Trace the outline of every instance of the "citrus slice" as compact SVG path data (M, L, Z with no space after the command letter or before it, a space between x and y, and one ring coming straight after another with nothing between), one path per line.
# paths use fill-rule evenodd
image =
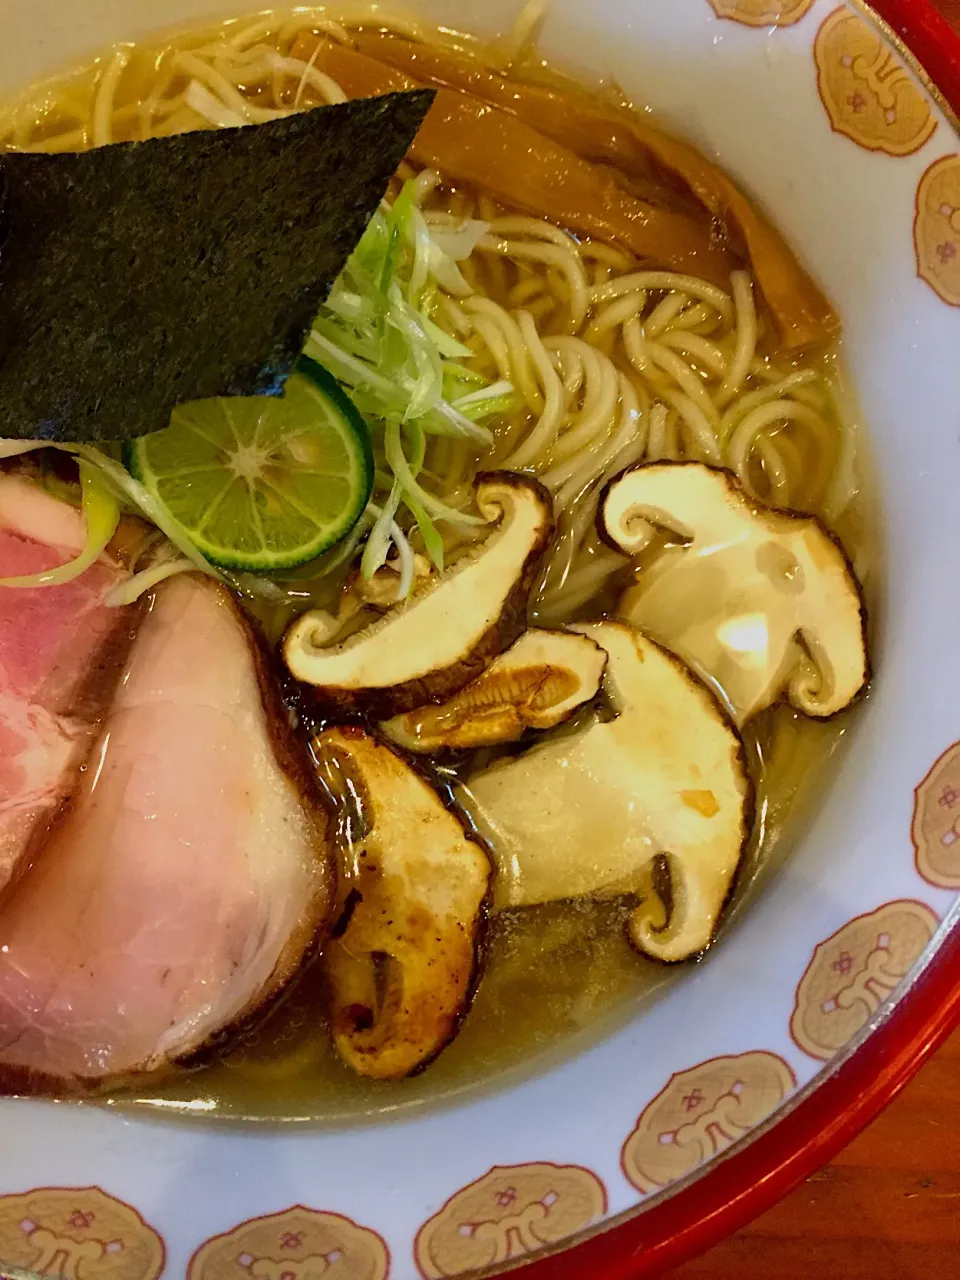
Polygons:
M359 518L369 499L373 481L373 460L367 429L357 410L326 370L303 357L281 397L231 397L192 401L175 408L168 429L139 438L127 446L125 461L130 471L176 519L200 551L217 567L265 573L292 568L306 563L343 538Z

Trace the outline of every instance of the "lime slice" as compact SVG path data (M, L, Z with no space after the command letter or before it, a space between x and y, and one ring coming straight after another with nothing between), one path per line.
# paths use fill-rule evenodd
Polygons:
M126 447L125 460L129 470L174 517L205 556L219 567L265 573L301 566L343 538L358 520L370 497L374 469L369 437L363 419L332 377L312 360L301 358L281 397L228 397L189 402L175 408L168 429L139 438Z

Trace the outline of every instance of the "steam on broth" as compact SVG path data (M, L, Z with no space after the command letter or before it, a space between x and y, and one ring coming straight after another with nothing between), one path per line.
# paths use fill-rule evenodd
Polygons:
M447 1029L410 1061L430 1069L399 1084L362 1067L383 1052L374 1037L393 990L386 947L375 975L322 961L305 970L288 999L204 1072L123 1085L118 1100L211 1113L292 1118L356 1116L457 1092L584 1043L681 972L658 964L705 950L735 878L738 904L783 854L848 727L843 711L867 680L858 586L871 598L875 568L862 453L829 305L770 227L716 167L627 112L627 105L545 70L527 43L507 51L381 13L300 10L236 21L142 46L119 46L90 67L42 86L0 115L0 145L9 150L61 153L202 129L260 123L309 107L426 84L441 87L436 108L389 189L384 206L322 311L305 350L352 398L373 440L372 492L352 530L303 565L225 575L308 695L295 700L336 819L341 881L332 940L379 937L360 863L386 760L389 740L420 757L402 785L449 818L465 848L507 848L504 782L528 758L569 764L626 717L627 675L614 661L622 612L683 662L663 715L695 725L690 742L716 741L717 783L678 792L702 819L730 810L720 890L705 916L703 943L676 957L661 945L701 883L693 854L683 859L684 813L648 820L634 840L648 851L643 872L574 868L584 890L557 889L571 868L540 871L548 886L533 892L524 835L511 873L464 882L462 916L484 961L478 975L460 963ZM635 505L618 541L609 507L618 476L659 463L666 487L682 464L708 482L723 467L744 510L765 513L755 586L723 576L724 535L696 553L696 522L668 486L646 514ZM447 613L464 632L463 660L419 664L420 700L344 670L377 631L384 651L404 655L439 643L430 627L412 628L471 574L473 585ZM509 561L509 502L500 495L496 520L484 509L484 475L515 472L526 503L552 506L553 533L484 577L486 562ZM837 596L853 618L841 642L827 644L798 601L816 594L830 556ZM596 619L581 632L583 672L544 646L510 668L513 645ZM196 563L154 543L137 570L145 591ZM162 458L146 438L123 457L138 483L158 485ZM761 671L752 701L739 704L719 651ZM369 331L383 320L365 292L374 262L393 328L370 355ZM376 853L413 889L414 857L395 835ZM601 792L564 799L567 826L595 822ZM669 563L681 580L674 610L653 609ZM49 460L28 454L19 469L51 486ZM402 909L444 914L422 885ZM752 618L754 640L715 641L723 631ZM482 115L500 131L465 135ZM410 322L419 345L397 349ZM626 535L640 521L646 531L635 547ZM693 615L710 599L709 627ZM591 677L588 649L604 657ZM428 720L436 737L417 748Z

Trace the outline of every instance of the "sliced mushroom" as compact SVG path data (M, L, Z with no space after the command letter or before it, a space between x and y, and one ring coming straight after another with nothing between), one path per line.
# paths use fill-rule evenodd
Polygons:
M530 629L508 651L496 659L483 674L445 703L422 707L382 723L381 730L395 743L416 754L477 748L512 742L520 738L528 728L544 730L557 726L597 695L607 661L606 652L586 636L566 632Z
M490 535L428 589L338 645L323 648L325 628L310 612L293 624L284 641L284 658L294 678L313 687L319 702L343 710L363 710L384 718L453 695L481 673L489 661L513 643L524 627L526 601L553 528L551 497L533 477L507 472L481 474L477 483L477 505L492 527Z
M618 714L612 720L599 719L577 735L544 743L471 779L466 802L482 830L488 833L498 866L496 906L522 906L569 898L639 891L643 896L629 923L630 939L640 951L666 963L689 959L709 946L738 868L750 826L752 795L739 737L710 692L685 667L628 623L602 622L574 628L600 644L610 655L603 688Z
M812 717L828 717L846 708L864 688L870 675L862 594L843 550L817 518L791 515L749 500L730 473L700 464L655 464L634 468L611 482L601 502L602 533L626 554L638 555L648 547L656 530L666 531L675 544L656 554L621 600L620 612L687 663L722 694L740 725L784 696L798 710Z
M314 747L321 777L338 812L343 859L341 915L323 959L331 989L333 1039L342 1058L361 1075L382 1080L401 1079L431 1061L453 1037L470 1000L491 869L486 852L445 805L438 793L387 746L356 727L335 727L318 735Z

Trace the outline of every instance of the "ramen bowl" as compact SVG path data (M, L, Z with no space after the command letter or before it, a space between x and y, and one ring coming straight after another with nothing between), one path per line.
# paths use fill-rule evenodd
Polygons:
M541 27L543 56L589 82L611 81L729 171L771 216L833 300L844 322L843 353L877 496L877 584L871 600L875 679L795 837L735 912L702 963L677 972L655 999L641 1001L583 1037L469 1088L382 1095L364 1114L320 1124L223 1122L208 1099L157 1096L149 1106L0 1101L0 1270L104 1280L338 1277L348 1280L431 1280L520 1268L533 1277L654 1276L758 1213L851 1138L899 1089L960 1018L960 672L955 653L960 617L954 554L960 538L960 144L950 98L960 110L960 47L924 0L887 0L877 8L828 0L594 0L554 0ZM6 0L0 88L3 97L112 45L226 15L221 0ZM424 0L423 13L448 26L492 35L514 21L514 3Z

